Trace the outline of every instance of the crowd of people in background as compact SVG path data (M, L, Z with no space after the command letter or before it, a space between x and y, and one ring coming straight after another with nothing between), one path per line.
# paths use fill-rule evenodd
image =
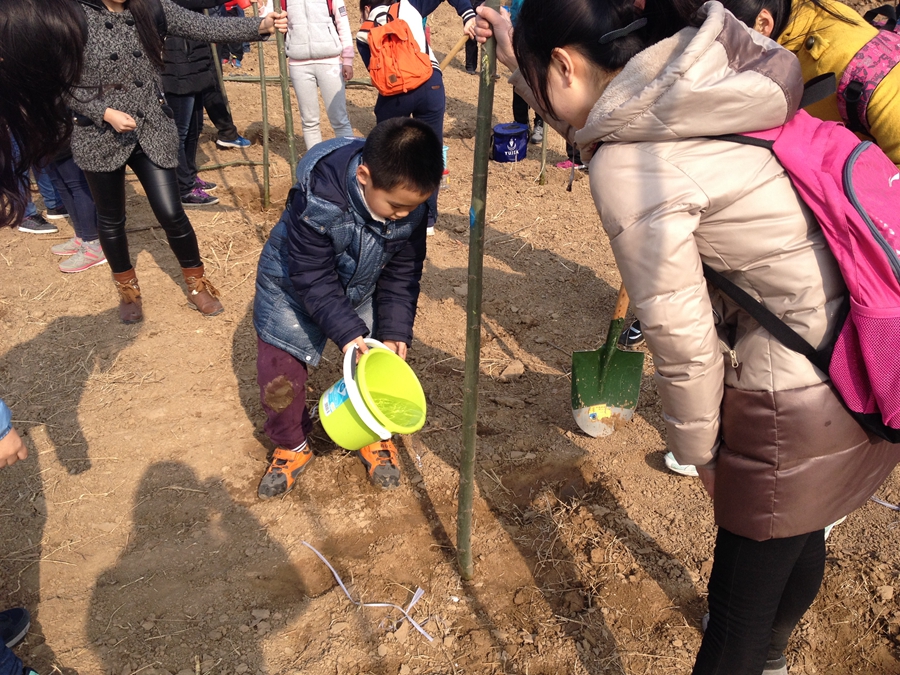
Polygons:
M467 73L479 70L477 42L496 37L498 59L512 71L513 115L539 144L550 124L567 140L568 158L560 167L589 170L592 195L638 319L621 338L630 349L647 341L666 422L670 469L699 476L713 501L718 529L703 640L692 672L696 675L787 675L787 641L818 593L824 572L826 528L867 500L893 468L898 456L890 444L866 434L840 404L826 374L778 343L748 315L706 285L704 263L783 312L783 320L813 344L826 344L836 332L846 286L816 222L769 149L710 138L777 127L795 116L805 82L831 72L839 83L855 56L887 26L874 26L838 0L635 0L513 0L510 12L497 12L469 0L447 0L461 19ZM126 234L125 169L133 170L183 272L189 306L208 318L224 311L216 289L205 273L196 234L184 209L216 205L215 184L199 177L195 157L206 110L223 149L251 145L235 128L216 68L240 68L248 44L282 31L306 149L285 210L260 257L253 317L258 339L258 380L272 452L257 492L262 500L287 494L314 457L304 388L329 339L345 351L367 352L366 337L375 337L404 359L410 347L427 240L437 222L446 93L425 23L442 0L359 0L360 24L355 39L344 0L289 0L254 17L221 0L19 0L0 7L0 224L28 234L53 234L67 217L75 236L50 248L67 274L109 265L123 324L143 321L143 301ZM357 51L366 68L381 67L373 37L393 21L403 21L426 73L413 87L378 95L369 139L356 138L348 115L345 90ZM900 163L900 117L895 110L900 73L895 67L863 87L863 103L835 93L807 108L820 119L841 121ZM10 650L28 632L29 612L19 608L0 613L0 675L32 674ZM393 442L383 440L358 452L371 483L387 490L400 484L400 463ZM28 452L0 400L0 467L28 458ZM322 140L320 109L325 108L335 138ZM32 198L32 176L43 200L43 215Z

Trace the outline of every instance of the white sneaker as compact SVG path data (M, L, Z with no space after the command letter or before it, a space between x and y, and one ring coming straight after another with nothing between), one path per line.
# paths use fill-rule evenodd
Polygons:
M845 516L824 528L824 539L827 540L832 530L838 525L842 524L846 520L847 516Z
M683 465L679 464L671 452L667 452L665 455L664 460L666 467L671 471L678 474L691 477L698 477L698 473L695 466L691 465Z

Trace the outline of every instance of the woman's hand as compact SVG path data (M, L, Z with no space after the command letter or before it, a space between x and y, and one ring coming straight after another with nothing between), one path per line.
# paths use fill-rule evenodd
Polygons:
M464 24L464 28L463 32L471 39L475 39L476 35L475 33L476 19L473 18L469 20Z
M475 37L479 43L484 43L493 35L496 39L496 51L497 59L513 72L518 66L512 44L512 35L513 29L508 11L498 12L482 4L475 10L478 15L475 28Z
M398 341L388 340L384 340L383 344L399 356L405 361L407 356L407 352L408 348L406 343Z
M111 108L107 108L104 113L103 120L109 124L117 133L124 133L136 130L136 121L129 114Z
M715 491L715 468L711 468L697 467L697 471L700 478L711 499L714 501Z
M264 35L273 34L276 29L282 33L286 33L288 29L288 16L286 12L272 11L262 21L259 28L259 34Z
M348 66L349 65L342 65L342 74L344 81L350 81L353 77L353 69L352 65Z
M11 466L20 460L25 460L28 456L28 451L15 429L11 429L3 439L0 439L0 468Z

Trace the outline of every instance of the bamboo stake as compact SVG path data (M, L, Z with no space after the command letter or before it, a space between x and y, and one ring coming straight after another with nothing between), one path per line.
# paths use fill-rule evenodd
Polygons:
M541 145L541 160L539 178L539 185L545 185L547 181L546 169L547 157L548 137L550 133L551 129L548 124L544 124L544 132Z
M280 82L283 102L285 126L285 132L287 136L292 180L296 172L297 160L297 154L296 143L294 133L292 104L289 84L288 69L285 48L284 37L281 32L276 30L276 36L279 60Z
M464 48L469 38L467 35L463 35L441 62L439 67L443 72L457 54Z
M488 168L496 65L496 40L492 38L483 45L480 59L481 71L476 128L472 196L470 215L470 236L468 266L466 350L463 414L463 446L460 459L460 475L457 534L457 557L461 576L465 581L474 577L471 542L474 487L474 470L477 435L478 376L480 371L481 315L483 279L484 228L486 205ZM499 11L500 0L486 0L485 6Z
M263 148L263 179L264 189L263 202L264 208L269 208L270 204L270 178L269 155L269 132L266 83L265 62L265 55L263 47L263 42L259 40L258 46L259 72L262 118ZM253 4L253 15L258 16L257 4Z

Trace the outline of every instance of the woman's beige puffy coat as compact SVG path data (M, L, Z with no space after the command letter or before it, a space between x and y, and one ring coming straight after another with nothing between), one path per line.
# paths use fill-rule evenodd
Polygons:
M705 262L751 294L812 344L821 347L832 338L846 287L814 217L800 202L786 174L770 150L709 138L780 126L796 112L803 86L799 63L791 53L746 28L715 1L701 9L702 26L685 30L635 56L612 82L574 138L590 162L591 189L624 282L654 358L655 374L668 431L668 444L680 463L717 466L715 507L717 523L732 532L759 540L796 535L822 528L862 504L873 493L895 463L895 453L887 443L873 444L840 405L825 377L802 356L781 345L753 319L706 284L700 265Z

